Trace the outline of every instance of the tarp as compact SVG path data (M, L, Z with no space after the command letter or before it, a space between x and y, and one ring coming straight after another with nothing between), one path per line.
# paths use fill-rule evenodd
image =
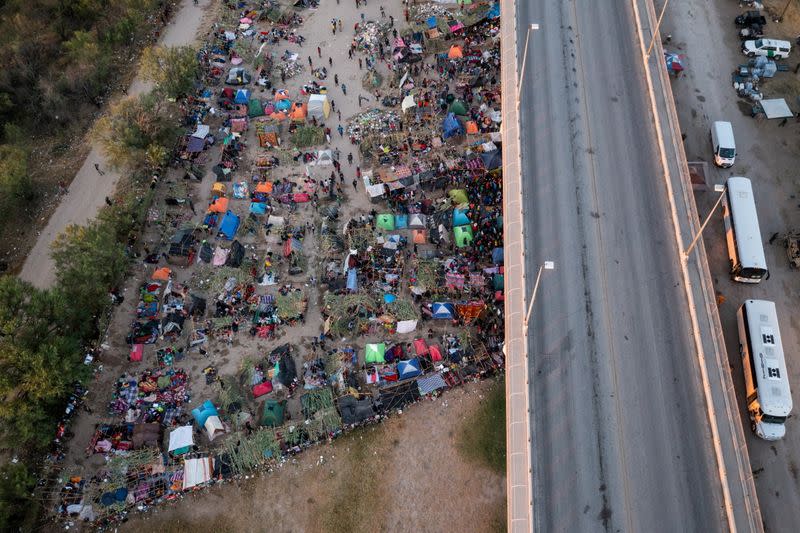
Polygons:
M168 452L176 451L176 454L185 453L194 445L193 436L193 427L190 425L186 426L182 426L175 429L170 433L169 441Z
M195 130L192 134L192 136L200 139L204 139L210 132L210 126L202 124L198 124Z
M499 2L497 2L492 5L486 15L487 18L491 19L495 19L500 17L500 6Z
M480 157L486 169L490 170L495 169L501 167L502 163L502 154L501 150L492 150L494 151L486 152L482 153Z
M192 136L190 136L187 143L187 151L190 153L198 153L202 152L205 146L205 139L199 138Z
M213 457L204 457L202 458L188 458L184 460L183 485L183 491L207 482L212 478L214 467Z
M311 94L309 98L307 106L308 112L308 116L311 118L315 118L319 121L326 119L329 116L331 108L327 95L317 94Z
M472 243L473 238L473 234L471 225L465 225L463 226L456 226L454 229L455 242L457 247L462 248L467 246Z
M394 215L390 214L378 214L377 219L377 226L382 229L389 231L395 230Z
M240 224L240 218L231 211L227 211L220 225L219 231L222 236L229 240L233 239L237 231Z
M130 361L134 361L137 362L142 360L143 354L143 350L144 344L135 344L132 345L129 357Z
M401 104L402 111L405 113L406 112L410 109L417 106L413 96L413 95L408 94L403 100Z
M779 98L777 99L766 99L759 102L765 114L768 119L787 118L794 117L784 98Z
M452 303L434 302L431 307L433 319L453 319L455 311L454 307Z
M420 363L418 359L416 358L406 361L403 360L399 361L397 367L400 380L408 379L416 377L421 375Z
M385 343L377 343L375 344L366 344L365 349L365 362L368 364L374 363L377 364L381 364L385 363Z
M501 247L497 247L492 250L492 262L495 264L503 264L504 260L504 249Z
M209 441L213 441L217 437L225 434L225 429L218 415L213 415L208 417L203 425L206 431Z
M504 286L504 275L499 273L493 275L493 288L498 291L503 290Z
M374 408L372 399L368 396L359 400L351 395L346 395L341 397L337 398L336 402L344 424L348 425L360 423L376 415Z
M422 377L415 382L418 386L420 395L424 396L425 395L435 391L446 387L446 383L439 372L428 376Z
M256 185L255 191L257 193L270 194L273 189L273 183L268 181L260 182Z
M234 101L237 104L249 104L250 98L250 91L246 89L238 89L235 96Z
M257 99L251 99L248 104L248 116L252 118L261 116L265 115L261 101Z
M284 421L285 401L280 401L272 399L267 399L264 405L264 409L263 411L261 425L271 427L276 427L281 425Z
M463 128L461 124L454 113L449 112L443 121L442 125L443 137L446 139L458 135L463 134Z
M471 224L471 220L467 217L467 210L455 208L453 212L453 217L452 222L453 226L467 225Z
M432 29L437 27L437 17L433 16L431 16L426 20L429 29Z
M429 354L429 348L426 341L422 338L418 338L413 341L414 350L417 356L424 356Z
M398 334L409 333L416 330L417 324L417 320L405 320L403 321L398 321L397 323L396 330Z
M453 189L448 192L449 198L457 205L469 204L468 196L466 190L460 189Z
M453 113L456 115L463 116L467 115L467 109L465 104L460 100L454 100L449 107L449 112Z
M358 290L357 274L357 270L354 268L350 268L347 273L347 277L346 288L349 290L354 292Z

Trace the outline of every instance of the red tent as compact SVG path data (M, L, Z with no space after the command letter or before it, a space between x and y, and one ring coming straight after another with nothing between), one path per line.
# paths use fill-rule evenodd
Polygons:
M428 355L430 352L427 344L425 340L421 338L413 340L414 348L417 356L421 356Z
M143 344L134 344L131 348L129 357L130 361L135 361L137 362L142 360L143 356Z
M439 348L437 345L431 345L430 348L430 357L432 362L435 362L442 361L443 358Z
M254 386L252 389L253 396L256 398L269 393L273 390L273 387L271 381L266 381Z

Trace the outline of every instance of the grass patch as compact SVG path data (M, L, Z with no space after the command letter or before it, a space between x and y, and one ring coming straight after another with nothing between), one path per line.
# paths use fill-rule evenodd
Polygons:
M382 428L371 427L356 431L337 442L337 448L348 456L343 474L331 492L332 496L321 512L322 530L328 533L350 533L375 531L376 510L386 503L381 501L380 476L377 463L380 456L373 453L379 441L378 434L383 432Z
M467 415L467 419L461 429L458 442L458 450L468 459L482 465L501 475L505 475L506 463L506 436L505 389L504 380L499 380L490 385L483 400L475 410Z

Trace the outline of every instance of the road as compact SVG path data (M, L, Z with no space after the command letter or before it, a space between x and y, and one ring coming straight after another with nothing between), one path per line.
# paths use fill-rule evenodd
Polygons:
M601 2L576 0L561 2L517 2L518 46L524 45L527 23L536 22L542 27L532 35L521 99L523 193L527 279L532 280L543 260L554 260L557 268L544 274L532 316L529 349L533 438L533 474L534 527L536 531L719 531L728 529L698 363L680 267L680 253L675 235L630 0Z
M27 281L40 288L48 288L55 280L55 265L50 255L51 245L67 226L73 224L82 225L87 223L95 217L104 203L106 197L113 197L120 177L120 173L108 167L98 142L93 142L90 152L70 185L69 190L51 216L47 224L29 253L19 275L21 279ZM175 46L190 45L197 41L197 34L200 28L206 8L211 5L211 0L201 0L196 4L187 0L182 0L170 24L164 29L159 44L165 46ZM127 92L131 95L139 94L149 89L151 84L138 77L132 83ZM99 165L102 174L96 170L95 164Z

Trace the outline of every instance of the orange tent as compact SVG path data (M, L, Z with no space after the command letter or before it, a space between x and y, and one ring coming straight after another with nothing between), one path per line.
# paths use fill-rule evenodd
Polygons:
M461 58L463 57L463 51L461 47L457 45L452 45L454 46L451 46L448 53L448 58L450 59Z
M224 183L220 182L215 182L212 187L212 194L217 195L225 195L226 191L226 186Z
M288 91L284 89L282 89L276 91L274 100L276 101L284 99L288 99L289 97Z
M412 230L413 242L415 244L425 244L427 239L427 231L420 229Z
M155 270L152 276L152 280L168 281L171 275L171 270L167 267L162 267L162 268Z
M223 197L215 199L213 203L208 207L208 212L215 213L226 213L228 206L228 199Z
M304 121L307 115L307 104L303 103L295 102L292 107L291 116L292 120L299 121Z
M466 124L466 133L469 134L477 134L479 131L477 123L474 121L468 121Z
M272 192L273 188L273 184L274 183L265 181L266 182L259 182L256 187L255 190L256 193L263 193L268 194Z

